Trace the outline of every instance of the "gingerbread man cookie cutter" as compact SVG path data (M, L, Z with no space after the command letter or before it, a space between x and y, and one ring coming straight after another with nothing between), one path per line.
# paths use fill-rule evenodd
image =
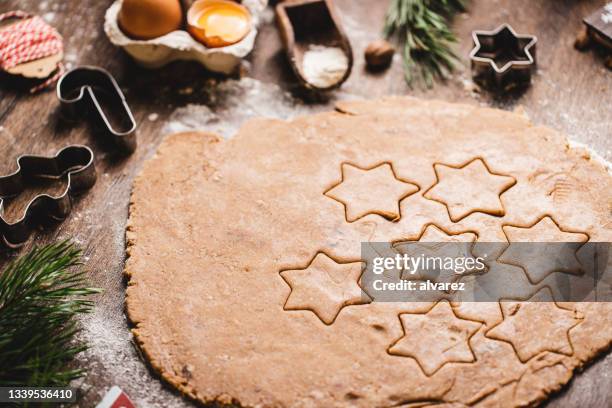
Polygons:
M0 178L0 235L7 246L11 248L17 248L23 245L29 238L33 230L42 219L61 221L67 217L72 208L73 197L90 189L95 183L97 178L94 162L94 154L89 147L81 145L71 145L62 149L53 157L26 155L20 156L17 160L17 171ZM4 217L4 199L16 196L24 191L26 187L34 181L42 179L60 179L67 176L67 186L59 195L53 196L46 194L39 194L29 201L22 215L18 220L11 222Z

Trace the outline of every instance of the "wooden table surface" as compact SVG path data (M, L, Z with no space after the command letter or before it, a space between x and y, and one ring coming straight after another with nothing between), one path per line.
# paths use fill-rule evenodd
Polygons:
M92 283L106 291L96 299L96 313L83 319L84 337L93 346L78 362L90 371L82 384L85 395L80 406L92 407L113 383L121 386L142 406L190 406L171 391L159 385L141 361L131 342L123 310L125 283L122 277L124 258L124 229L132 180L145 159L152 154L164 135L163 130L175 111L187 105L208 105L214 112L223 91L213 92L222 80L207 73L194 63L175 63L155 72L139 68L122 52L109 43L102 30L103 15L111 0L1 0L0 12L21 9L41 15L59 29L65 38L66 62L71 66L90 64L102 66L114 74L124 89L139 125L139 148L130 158L119 158L94 139L85 123L66 123L60 119L58 101L52 91L31 96L18 87L7 75L0 77L0 158L0 175L15 169L15 157L23 153L52 154L69 143L88 144L94 148L99 178L93 190L77 202L71 217L57 228L37 233L34 242L39 244L70 236L83 247ZM543 0L472 0L469 12L456 18L454 28L460 40L457 50L464 64L451 80L430 90L407 88L402 79L401 61L397 57L390 71L372 75L364 69L363 51L368 42L379 37L387 0L335 0L338 10L353 45L355 64L351 78L334 94L300 105L302 110L331 108L335 98L370 98L390 94L408 94L474 104L488 104L508 109L522 106L535 123L549 126L568 134L572 139L587 144L607 160L612 160L612 73L604 68L602 57L593 52L579 53L571 47L584 17L607 1ZM538 35L538 71L528 92L510 99L497 99L486 94L473 92L466 56L471 48L470 32L475 29L491 29L503 22L510 22L518 32ZM285 59L272 15L268 11L252 54L243 69L245 75L268 84L274 84L300 98L301 93ZM591 365L548 403L550 407L607 407L612 399L612 353ZM8 203L8 216L18 214L35 191L29 191L18 199ZM0 255L0 265L20 252L5 252ZM62 187L60 183L45 190Z

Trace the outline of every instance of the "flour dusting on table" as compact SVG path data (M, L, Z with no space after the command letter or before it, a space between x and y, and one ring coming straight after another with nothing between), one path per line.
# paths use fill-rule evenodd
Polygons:
M209 90L209 99L213 102L210 107L206 105L192 104L177 108L171 115L163 130L164 134L198 130L212 131L226 138L232 137L244 123L250 119L262 117L286 120L309 113L328 110L325 105L308 105L295 98L275 84L261 82L250 78L243 78L239 80L227 80Z

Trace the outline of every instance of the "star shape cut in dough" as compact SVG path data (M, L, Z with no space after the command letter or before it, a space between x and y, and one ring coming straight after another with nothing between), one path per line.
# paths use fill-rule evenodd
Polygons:
M388 353L392 355L414 358L425 374L431 376L447 363L467 363L475 361L475 356L468 341L479 329L483 324L479 322L458 318L450 305L447 301L439 301L426 314L417 314L405 313L399 315L404 334L388 348Z
M327 190L324 194L344 205L346 221L353 222L369 214L377 214L390 221L398 221L401 216L399 202L403 199L419 191L419 187L415 184L397 177L391 163L386 162L370 168L362 168L344 162L341 167L342 177L341 181Z
M485 336L492 339L504 341L511 344L521 362L525 363L532 358L545 351L554 352L566 355L573 355L573 349L569 335L571 329L582 322L582 318L577 316L576 311L560 308L553 300L549 291L543 288L527 301L508 304L508 301L500 302L504 319L486 332Z
M513 177L491 172L483 159L477 158L459 167L442 164L434 164L434 170L438 181L423 195L427 198L442 203L447 207L450 218L453 222L457 222L475 212L480 212L496 216L502 216L506 213L499 197L517 182Z
M400 254L416 258L423 256L426 259L445 259L449 258L454 259L461 259L465 262L470 259L469 265L475 264L476 260L472 254L472 248L477 238L476 233L469 231L456 234L450 234L433 224L429 224L423 231L420 237L415 241L399 241L394 243L393 246ZM403 270L401 276L402 279L416 280L431 280L437 282L455 282L460 280L463 276L483 273L486 270L476 267L465 267L464 272L447 270L440 267L443 265L435 264L428 268L421 268L415 271Z
M359 284L360 279L365 267L365 263L360 261L344 263L336 261L323 252L319 252L305 269L284 270L280 272L281 276L290 287L291 291L284 305L284 310L303 311L307 310L313 312L325 325L331 325L345 306L369 303L370 299L362 290Z
M524 270L531 283L536 284L540 282L553 272L559 272L577 275L583 272L576 255L582 244L588 241L588 234L564 231L550 216L545 216L529 227L524 227L504 225L503 230L510 244L498 258L499 262L520 267Z

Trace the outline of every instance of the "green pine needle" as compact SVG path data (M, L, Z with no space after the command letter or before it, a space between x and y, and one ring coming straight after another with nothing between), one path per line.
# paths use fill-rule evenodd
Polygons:
M68 368L66 364L87 347L74 341L74 337L79 331L75 318L78 314L90 312L94 303L83 298L87 296L99 292L99 290L85 287L85 276L83 271L74 271L74 267L80 264L81 252L68 242L63 242L33 249L25 255L9 264L0 274L0 386L67 386L71 380L78 378L83 374L82 370Z
M449 26L451 18L457 13L465 10L464 0L391 0L385 21L384 34L387 38L394 36L403 44L402 56L404 61L404 72L406 81L410 87L417 78L423 81L427 87L432 87L435 79L445 79L453 70L457 57L451 49L452 44L457 41Z

